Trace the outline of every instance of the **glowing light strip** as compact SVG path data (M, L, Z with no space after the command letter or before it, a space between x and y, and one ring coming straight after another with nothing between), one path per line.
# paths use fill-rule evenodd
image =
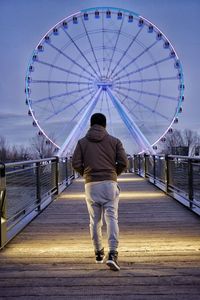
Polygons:
M114 10L118 12L123 12L131 14L136 16L139 17L139 14L129 10L120 8L112 7L106 6L108 7L94 7L81 10L81 12L88 12L94 10Z
M119 178L118 177L117 182L139 182L144 181L144 178ZM79 183L82 183L86 181L82 178L81 180L80 178L75 181Z
M133 199L146 198L144 199L152 198L156 198L165 197L165 196L164 192L136 192L132 191L134 192L121 192L119 196L120 198L131 199L129 198ZM85 193L76 193L70 194L71 193L67 194L61 194L59 197L59 199L67 199L71 200L75 199L79 200L80 199L84 199L85 197Z

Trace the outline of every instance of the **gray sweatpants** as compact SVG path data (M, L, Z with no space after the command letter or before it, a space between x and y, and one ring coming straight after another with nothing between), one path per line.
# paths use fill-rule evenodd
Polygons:
M90 232L94 247L94 251L103 249L102 240L102 236L103 214L104 214L107 227L107 231L108 243L109 251L117 250L118 244L119 233L118 220L118 212L119 192L119 188L117 182L111 181L103 181L99 182L93 182L85 184L86 201L88 209L90 220Z

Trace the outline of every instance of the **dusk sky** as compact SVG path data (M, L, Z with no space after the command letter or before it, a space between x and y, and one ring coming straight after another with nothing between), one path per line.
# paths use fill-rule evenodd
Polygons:
M152 22L159 27L169 39L175 48L183 67L185 86L185 100L183 106L183 111L179 119L179 124L173 128L182 129L189 128L200 132L200 126L199 85L199 78L200 62L199 55L200 51L199 26L200 0L122 0L84 0L86 1L70 0L0 0L0 27L1 31L0 64L0 135L5 136L9 144L21 144L28 145L32 137L36 134L37 130L32 125L32 119L27 113L28 108L25 104L24 81L29 60L32 52L44 34L53 26L62 19L73 13L85 8L100 6L107 6L123 8L138 13Z

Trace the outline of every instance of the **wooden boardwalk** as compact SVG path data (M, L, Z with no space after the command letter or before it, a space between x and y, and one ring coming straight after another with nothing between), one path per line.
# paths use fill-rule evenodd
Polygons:
M122 271L118 272L110 271L105 264L101 265L95 264L89 233L87 208L84 200L83 181L78 180L62 193L58 199L54 202L0 252L0 299L22 299L26 300L77 299L109 299L119 300L130 299L143 300L148 299L169 300L196 300L200 299L200 218L141 178L132 174L123 174L118 181L121 188L121 195L119 211L120 236L119 259ZM106 236L104 228L105 247L107 250Z

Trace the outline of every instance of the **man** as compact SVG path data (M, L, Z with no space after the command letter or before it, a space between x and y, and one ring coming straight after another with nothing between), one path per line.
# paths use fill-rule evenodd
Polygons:
M117 184L117 176L121 174L127 167L127 157L120 140L108 134L106 130L106 117L100 113L96 113L92 115L90 120L91 126L86 135L86 136L78 141L72 160L73 167L85 180L85 185L86 201L90 219L90 232L95 252L96 259L96 263L103 263L104 257L104 249L102 243L102 226L103 212L104 214L107 227L108 245L109 249L108 258L106 262L110 269L116 271L120 270L120 267L118 263L118 238L119 234L118 221L119 188Z

